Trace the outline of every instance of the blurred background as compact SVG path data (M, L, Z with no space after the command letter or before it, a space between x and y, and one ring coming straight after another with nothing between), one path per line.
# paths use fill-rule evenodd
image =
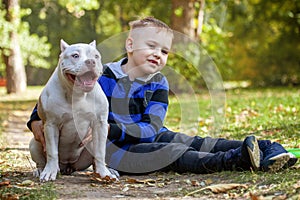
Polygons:
M146 0L135 1L131 0L1 0L0 19L0 85L7 88L7 93L17 93L26 91L27 86L45 84L56 67L60 50L59 42L62 38L69 44L81 42L88 43L96 39L97 44L114 35L129 30L128 22L146 16L153 16L169 24L171 28L188 36L201 45L208 53L218 68L225 83L230 83L234 86L246 87L295 86L300 84L300 0L278 0L274 1L258 0ZM190 84L197 88L204 88L205 84L199 74L195 72L195 68L181 58L170 55L169 64L179 73L183 74Z

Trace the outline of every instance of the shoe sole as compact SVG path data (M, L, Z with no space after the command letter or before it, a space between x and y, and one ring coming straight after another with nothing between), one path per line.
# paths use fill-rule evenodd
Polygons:
M259 146L257 140L254 136L248 136L251 137L251 147L247 146L248 153L251 161L252 167L253 165L254 170L258 170L260 166L260 151Z
M270 160L274 161L273 163L268 166L268 171L273 172L280 171L278 170L282 169L285 164L289 161L290 157L289 153L284 153L280 154L269 159Z

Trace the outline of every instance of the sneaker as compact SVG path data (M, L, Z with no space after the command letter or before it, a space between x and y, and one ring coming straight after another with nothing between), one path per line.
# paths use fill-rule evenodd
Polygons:
M225 168L231 170L248 170L253 169L251 170L256 170L260 167L260 162L261 152L258 146L257 140L256 140L255 136L250 136L246 137L241 147L237 148L238 149L231 150L226 152L224 157L225 161Z
M286 169L293 166L294 165L295 165L298 160L295 155L289 152L290 153L288 153L290 157L286 164L283 164L285 165L281 168Z
M249 156L251 163L251 168L252 166L253 170L257 170L260 166L261 152L258 145L257 139L256 139L254 135L246 137L243 143L242 148L242 155L248 155L248 158Z
M271 141L269 140L258 140L258 144L261 151L263 152L267 149L270 144L271 146Z
M261 162L261 167L262 171L269 171L273 172L277 171L281 169L285 166L289 166L288 162L291 158L291 156L283 147L283 146L278 143L274 142L273 142L264 149L263 154L264 156L262 161ZM292 164L294 159L293 158L290 162L290 164Z

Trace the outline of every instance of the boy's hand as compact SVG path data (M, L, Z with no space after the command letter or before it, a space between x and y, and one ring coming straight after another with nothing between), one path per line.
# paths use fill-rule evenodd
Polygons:
M92 141L92 129L89 127L86 135L85 138L84 137L82 141L79 145L80 147L84 146L90 142ZM110 126L108 123L108 135L110 131Z
M35 140L41 143L43 147L43 151L46 152L46 146L45 139L44 135L43 124L41 120L37 120L39 121L35 121L31 122L31 126L32 130Z
M90 142L92 141L92 128L89 127L86 135L83 139L79 145L81 147L86 145Z

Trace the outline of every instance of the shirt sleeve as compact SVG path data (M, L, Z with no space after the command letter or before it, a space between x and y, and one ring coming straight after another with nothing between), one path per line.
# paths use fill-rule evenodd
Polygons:
M27 127L32 131L31 123L34 121L36 121L41 120L39 116L38 115L37 108L37 104L36 104L33 110L29 120L27 123Z

